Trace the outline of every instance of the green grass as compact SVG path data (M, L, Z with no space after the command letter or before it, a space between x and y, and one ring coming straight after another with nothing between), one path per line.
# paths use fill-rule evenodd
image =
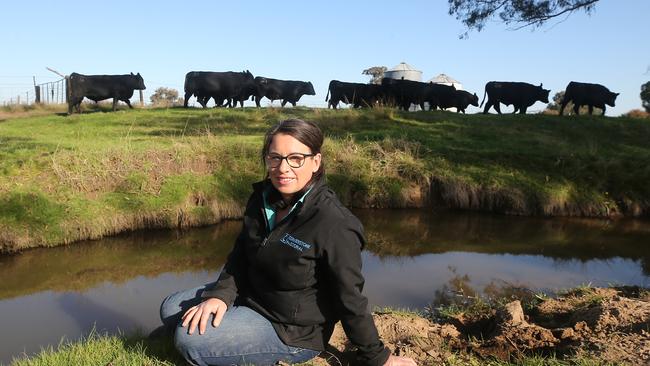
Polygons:
M564 215L605 216L617 213L647 213L650 209L650 123L644 119L593 117L563 117L543 115L460 115L444 112L400 112L390 109L360 110L329 110L304 108L186 109L140 109L109 112L99 107L88 113L71 115L38 110L39 115L3 114L0 123L0 251L14 251L37 246L56 245L88 238L96 238L149 225L172 227L209 224L240 215L252 183L264 176L259 156L263 133L273 124L285 118L296 117L316 121L327 135L324 152L329 182L346 205L358 207L409 207L426 205L430 184L436 188L435 204L454 207L522 215ZM414 199L413 192L425 192Z
M38 354L32 357L23 357L14 359L10 365L15 366L57 366L80 365L146 366L168 366L185 364L183 359L174 349L171 338L164 338L152 340L138 335L126 336L119 336L99 335L93 332L82 340L75 342L62 341L56 349L51 347L44 349Z

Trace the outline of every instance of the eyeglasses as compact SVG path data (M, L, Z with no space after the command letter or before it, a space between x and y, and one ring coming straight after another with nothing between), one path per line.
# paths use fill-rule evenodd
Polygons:
M286 160L289 166L293 168L299 168L303 166L307 157L311 157L317 155L315 154L291 153L290 155L284 156L277 154L268 154L265 159L268 166L272 168L276 168L280 166L283 160Z

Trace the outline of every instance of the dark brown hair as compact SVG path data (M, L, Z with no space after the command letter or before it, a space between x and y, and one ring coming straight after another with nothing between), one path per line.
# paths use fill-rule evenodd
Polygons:
M298 119L288 119L278 123L266 132L261 156L263 164L265 164L265 160L268 153L274 136L278 134L285 134L291 136L309 148L312 154L316 154L320 153L324 138L321 130L315 123ZM298 200L306 190L314 183L324 178L325 172L324 162L321 157L320 167L313 175L308 184L299 192L293 196ZM265 176L268 178L268 171Z

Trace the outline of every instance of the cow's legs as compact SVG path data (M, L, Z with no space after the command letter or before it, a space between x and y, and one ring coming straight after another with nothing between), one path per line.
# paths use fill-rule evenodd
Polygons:
M256 107L261 107L261 104L260 104L262 97L258 96L255 96L255 99Z
M497 114L502 114L501 110L500 109L500 104L499 102L495 102L494 105L494 109L499 113Z
M118 100L117 98L113 98L112 110L115 111L116 111L117 104Z
M589 104L588 107L589 116L590 115L594 114L593 113L593 105Z
M192 93L190 93L186 92L184 96L184 103L183 105L186 109L188 106L188 101L189 99L192 95Z
M487 114L489 110L492 105L492 103L488 98L488 100L484 108L483 114Z
M576 104L575 103L573 107L574 113L576 116L579 115L579 111L580 105Z
M130 109L134 109L133 108L131 104L129 99L123 99L125 100L121 100L123 101L127 104Z
M527 106L524 106L520 108L520 114L526 114L527 108Z
M604 116L606 110L606 106L603 102L602 109L601 107L602 111L601 116Z
M559 115L562 116L565 108L568 103L568 100L564 98L563 97L560 108Z
M208 98L204 97L197 97L197 100L202 107L206 109L207 103L209 100L209 96Z

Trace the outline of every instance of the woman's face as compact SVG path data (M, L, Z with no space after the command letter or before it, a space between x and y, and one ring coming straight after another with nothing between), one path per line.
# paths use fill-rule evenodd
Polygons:
M319 169L321 161L321 153L310 156L312 152L309 147L293 137L286 134L276 134L272 139L266 159L266 163L268 174L274 187L279 191L285 200L289 200L294 194L302 189L310 180L313 174ZM295 167L300 164L301 162L303 166Z

